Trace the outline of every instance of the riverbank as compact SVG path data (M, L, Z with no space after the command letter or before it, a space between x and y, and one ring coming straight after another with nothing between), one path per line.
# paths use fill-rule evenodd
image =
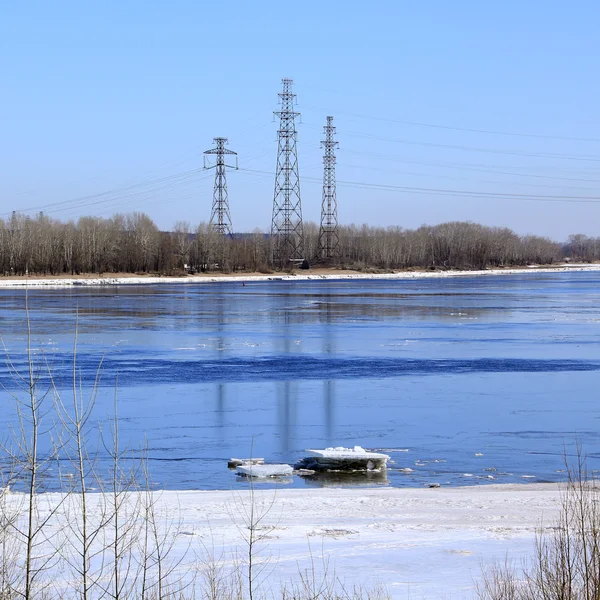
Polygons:
M273 507L261 525L269 530L260 554L275 557L277 565L271 581L297 576L298 569L308 569L312 558L318 567L324 557L346 585L385 586L394 598L444 598L449 600L473 597L474 582L480 578L481 566L503 561L508 554L518 565L525 556L532 556L536 531L543 522L550 527L558 513L560 485L554 484L511 484L453 488L397 489L328 489L263 491L257 497L258 506L267 506L274 499ZM229 550L239 547L239 515L246 514L249 503L248 493L239 492L233 500L230 492L187 492L165 494L164 499L169 505L177 499L185 528L194 535L207 536L210 530L218 535L217 544ZM199 507L207 511L207 516L203 518Z
M470 277L523 274L528 273L555 273L593 271L600 271L600 264L561 264L556 266L535 266L516 268L477 270L396 271L388 273L369 273L338 269L317 269L305 271L297 271L292 274L282 273L265 274L259 273L242 273L233 275L216 273L191 275L183 277L170 277L149 275L117 274L46 277L42 276L20 277L0 277L0 288L51 287L135 285L156 284L182 284L229 283L251 283L269 281L355 280L393 280L431 278Z
M480 578L481 569L509 558L516 564L533 553L536 532L542 523L549 528L558 514L560 489L558 484L488 485L453 488L353 489L263 490L258 483L254 501L255 517L261 519L255 534L260 538L254 549L256 565L261 567L264 579L261 588L265 592L291 580L299 581L298 573L314 567L322 576L323 569L346 586L384 586L394 599L423 598L443 598L450 600L473 598L475 582ZM170 558L182 578L198 575L206 566L207 554L213 554L226 573L236 561L243 562L248 556L247 536L250 510L250 492L244 489L237 491L168 491L154 494L154 512L172 528L173 544ZM76 496L66 503L60 494L45 494L41 503L43 513L49 513L61 505L60 518L52 518L45 535L47 540L60 539L60 529L68 529L61 519L73 519L79 503ZM94 512L100 505L99 494L90 494L88 501ZM17 505L24 496L10 492L8 500Z

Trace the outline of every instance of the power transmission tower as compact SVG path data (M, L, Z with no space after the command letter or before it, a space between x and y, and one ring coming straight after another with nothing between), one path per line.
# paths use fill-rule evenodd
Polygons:
M228 142L227 138L218 137L213 140L217 147L204 152L204 169L215 168L215 178L212 210L209 225L209 229L216 233L224 235L233 235L230 211L229 207L226 177L226 168L231 168L238 169L237 153L225 148L225 146ZM235 156L235 165L229 165L225 163L225 155L230 155ZM216 163L208 166L207 155L216 155Z
M271 235L274 263L282 267L289 266L290 262L296 262L303 259L303 229L297 151L297 133L295 125L295 118L301 114L294 111L295 95L292 91L293 79L282 79L282 91L279 95L281 108L273 113L281 120L278 131L278 152L274 194Z
M324 169L321 220L318 244L318 254L321 259L332 259L339 256L339 241L337 211L336 182L336 173L335 168L336 162L335 149L339 144L334 138L336 128L332 125L334 117L328 116L327 123L324 127L325 137L321 144L325 151L323 158Z

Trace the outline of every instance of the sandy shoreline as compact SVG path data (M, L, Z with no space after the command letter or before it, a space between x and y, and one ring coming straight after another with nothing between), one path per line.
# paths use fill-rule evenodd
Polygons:
M79 286L149 285L164 284L250 283L277 281L290 282L328 280L394 280L430 278L469 277L511 275L528 273L552 273L600 271L600 264L580 265L571 264L552 267L540 267L462 271L402 271L391 273L362 273L340 270L330 270L300 271L293 274L278 273L270 274L208 275L204 274L181 277L172 277L123 275L113 276L93 276L87 275L75 277L40 277L0 278L0 288L50 287L57 288Z
M533 553L535 535L541 524L550 528L558 512L560 488L558 484L495 484L469 487L353 489L349 488L261 490L257 484L255 507L259 514L266 507L270 507L261 524L261 533L266 539L258 546L258 556L271 564L265 587L274 588L308 568L312 561L320 571L324 560L346 586L357 584L368 586L384 585L394 598L434 598L457 599L474 598L474 583L480 578L481 568L509 558L517 563ZM157 511L177 523L174 550L182 574L188 574L198 566L198 554L208 547L227 563L233 555L243 556L247 550L242 537L250 503L249 490L240 489L236 491L168 491L156 493ZM48 510L60 501L60 494L44 494L42 503ZM20 494L10 492L9 497L18 503Z

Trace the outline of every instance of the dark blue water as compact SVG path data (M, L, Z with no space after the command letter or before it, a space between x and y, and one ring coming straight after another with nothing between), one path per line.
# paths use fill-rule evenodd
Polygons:
M475 277L397 281L289 282L182 285L157 285L29 291L28 303L37 361L51 367L58 389L69 390L71 379L73 339L78 318L77 372L86 395L101 363L100 389L92 417L90 439L108 430L116 388L122 447L137 448L147 443L150 467L155 484L172 489L234 488L240 484L225 465L229 456L262 456L271 461L295 462L306 448L356 444L388 452L394 459L386 476L353 480L350 484L416 486L434 482L453 485L492 482L557 481L564 476L564 456L573 454L576 442L581 443L593 469L600 468L600 273L525 274L521 276ZM15 369L25 368L25 293L17 290L0 290L0 331ZM0 425L6 438L14 414L8 393L20 393L7 365L0 363ZM339 480L309 481L295 478L289 486L338 485ZM40 390L47 386L46 368L39 368ZM104 447L94 444L101 459L107 458Z

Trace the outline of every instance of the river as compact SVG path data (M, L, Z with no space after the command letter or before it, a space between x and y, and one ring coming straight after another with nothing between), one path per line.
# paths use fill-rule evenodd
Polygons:
M348 485L412 486L554 481L564 478L565 455L572 457L579 442L589 459L589 469L600 469L600 273L582 272L407 280L226 283L87 287L29 290L27 299L36 363L48 365L66 401L70 401L72 344L77 330L77 374L85 397L101 363L100 387L89 425L89 437L101 463L108 458L104 445L96 443L99 430L107 437L116 393L121 447L135 449L145 445L154 485L170 489L236 489L243 485L225 465L229 457L261 456L270 461L294 463L307 447L360 446L386 451L393 458L386 475L345 479ZM0 329L8 356L17 370L25 368L26 318L24 290L0 290ZM0 367L0 424L6 439L15 417L9 393L18 391L6 360ZM309 480L295 477L287 487L339 485L340 480ZM47 388L46 367L40 367L40 391ZM49 490L55 476L48 472Z

